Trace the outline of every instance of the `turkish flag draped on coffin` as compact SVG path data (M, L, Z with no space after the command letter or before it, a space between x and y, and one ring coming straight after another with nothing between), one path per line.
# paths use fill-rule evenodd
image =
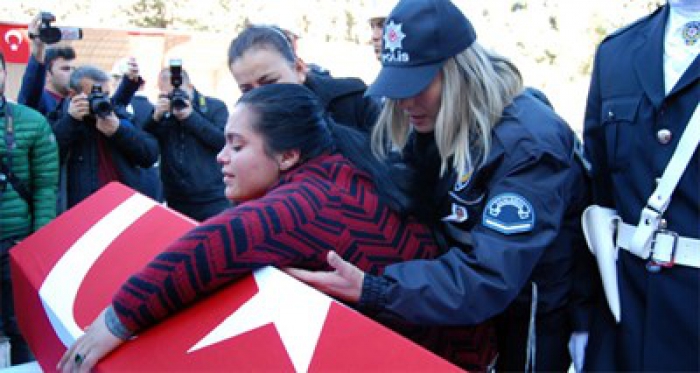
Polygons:
M119 348L96 367L98 371L181 371L185 370L248 371L367 371L457 371L458 368L392 331L271 267L267 267L229 286L148 330ZM197 223L170 210L118 183L111 183L22 242L11 251L11 260L16 311L21 329L43 370L52 371L66 349L111 301L112 296L125 280Z

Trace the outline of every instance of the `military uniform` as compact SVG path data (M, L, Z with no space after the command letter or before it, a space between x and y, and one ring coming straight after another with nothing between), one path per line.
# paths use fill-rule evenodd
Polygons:
M667 95L664 86L664 36L670 9L668 5L602 41L597 51L586 111L584 137L587 155L592 164L595 203L616 209L625 223L636 226L640 218L640 213L661 177L700 98L700 60L697 56ZM618 276L621 306L621 322L616 325L603 299L596 314L586 353L586 368L593 370L650 370L655 371L700 370L700 269L679 265L653 273L646 269L647 260L638 257L625 250L620 250L618 256ZM700 159L697 150L672 196L670 205L663 216L668 229L682 236L697 239L700 235Z

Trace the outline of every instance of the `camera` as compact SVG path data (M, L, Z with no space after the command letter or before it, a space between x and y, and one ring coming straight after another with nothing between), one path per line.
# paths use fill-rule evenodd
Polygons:
M187 107L187 102L189 99L189 95L184 90L180 88L183 82L182 67L182 61L179 59L171 59L169 64L170 74L170 81L173 88L172 92L170 93L168 97L171 103L171 108L176 109L182 109Z
M113 110L111 102L108 96L103 92L101 84L94 84L88 97L89 106L90 110L90 114L98 117L103 119L110 115Z
M29 37L38 37L43 42L47 44L53 44L63 40L79 40L83 38L82 29L75 27L55 27L51 26L51 22L54 22L56 18L51 12L41 12L41 24L39 28L39 32L37 36L32 35Z

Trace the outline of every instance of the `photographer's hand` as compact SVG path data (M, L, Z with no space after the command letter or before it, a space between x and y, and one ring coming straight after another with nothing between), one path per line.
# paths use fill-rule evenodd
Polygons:
M185 100L186 105L184 108L178 109L173 108L172 113L179 121L183 121L187 119L192 113L193 109L190 101L189 100Z
M87 99L87 94L82 93L73 97L70 102L68 110L69 115L78 121L84 120L85 116L89 114L90 110L89 107L89 103Z
M165 113L170 112L170 101L167 96L167 94L161 93L159 96L154 108L153 119L154 121L158 122L162 120Z
M126 77L130 80L136 82L138 82L140 75L139 66L135 58L134 57L130 57L127 62L128 66L128 70L126 73Z
M28 25L28 34L31 40L31 52L35 59L40 63L44 63L46 44L38 37L41 24L42 24L41 19L41 12L32 19Z
M96 122L96 128L106 136L110 137L116 133L120 125L119 119L114 112L111 112L108 117L102 118L98 116Z

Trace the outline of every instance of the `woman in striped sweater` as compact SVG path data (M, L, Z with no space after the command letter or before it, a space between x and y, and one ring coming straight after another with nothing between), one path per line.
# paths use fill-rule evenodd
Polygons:
M387 165L378 162L367 149L368 141L358 131L332 123L311 91L301 85L275 84L258 88L245 93L233 110L225 130L226 144L218 156L224 176L226 196L237 205L206 221L173 244L138 273L132 276L115 295L112 303L66 353L58 366L64 371L87 371L100 359L131 337L170 315L210 293L266 265L303 267L317 269L326 268L325 257L329 250L334 250L369 273L379 273L390 263L412 259L431 258L441 254L429 230L407 214L408 204ZM387 322L389 326L464 368L484 370L494 353L491 325L476 327L425 327Z

